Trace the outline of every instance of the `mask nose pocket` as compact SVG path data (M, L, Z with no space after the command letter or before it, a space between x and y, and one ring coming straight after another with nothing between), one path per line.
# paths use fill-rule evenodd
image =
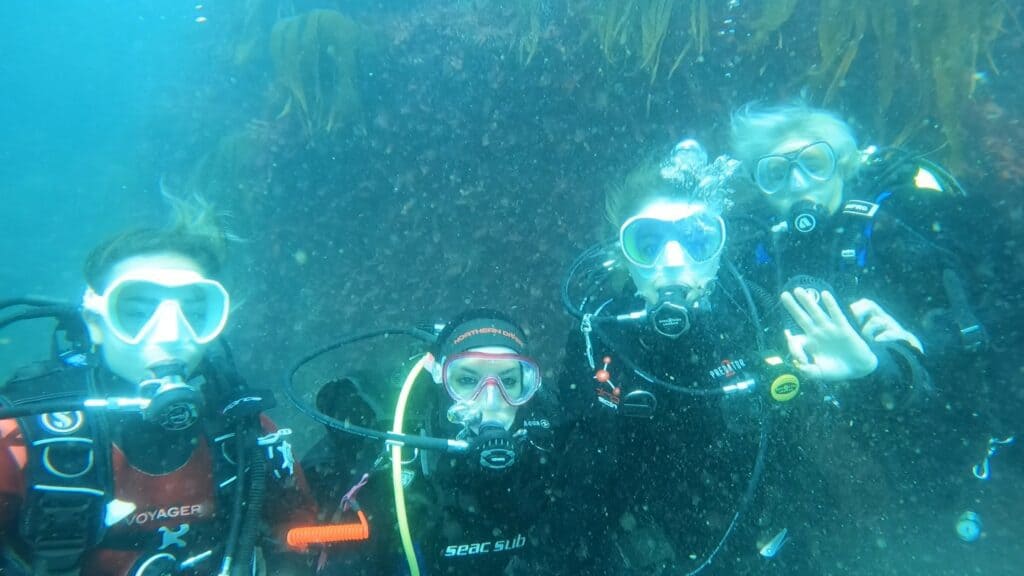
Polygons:
M789 179L790 189L794 191L800 191L806 189L808 185L808 180L799 167L795 165L791 167Z
M679 242L675 241L670 241L665 246L663 254L663 265L670 267L682 267L685 263L684 256L684 252Z

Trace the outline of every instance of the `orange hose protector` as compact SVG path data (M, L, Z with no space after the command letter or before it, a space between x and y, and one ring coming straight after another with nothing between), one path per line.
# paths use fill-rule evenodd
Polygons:
M361 509L357 512L359 523L354 523L308 526L290 529L287 533L286 540L289 547L303 549L311 545L321 545L344 542L368 540L369 536L369 526L365 515Z

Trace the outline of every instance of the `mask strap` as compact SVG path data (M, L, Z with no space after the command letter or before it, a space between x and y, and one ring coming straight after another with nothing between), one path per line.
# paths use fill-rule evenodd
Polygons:
M424 366L432 376L432 378L436 384L443 384L443 369L444 357L439 362L431 353L427 353L424 357Z
M91 311L98 314L103 314L104 305L104 298L97 293L92 287L87 287L87 288L83 295L82 302L82 307L87 310Z

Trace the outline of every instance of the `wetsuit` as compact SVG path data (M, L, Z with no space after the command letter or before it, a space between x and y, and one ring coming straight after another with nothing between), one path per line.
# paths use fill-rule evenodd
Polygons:
M536 533L536 524L545 521L546 490L550 483L550 439L553 423L548 404L540 393L520 410L512 430L523 430L516 442L516 462L507 472L484 471L467 456L422 452L402 468L410 479L404 493L411 532L422 575L461 575L535 573L526 571L541 542ZM339 433L330 433L302 459L321 508L328 514L337 508L342 496L367 472L370 479L356 496L370 523L370 539L367 545L337 545L324 552L324 574L352 575L407 574L409 570L397 528L390 458L383 454L381 443ZM437 414L436 384L422 376L408 405L419 408L419 414ZM346 395L342 405L328 411L366 426L388 427L384 417L375 421L360 409L357 397ZM407 416L405 429L441 430L430 435L456 433L433 420L428 427L418 425Z
M872 298L922 342L925 354L910 351L930 375L931 385L907 397L894 392L842 398L833 418L818 425L829 432L828 442L806 443L801 458L813 462L833 504L827 508L844 517L834 539L858 543L848 555L860 559L859 571L871 573L888 568L886 556L878 554L860 535L866 533L888 534L915 534L923 541L945 541L949 522L920 522L920 518L956 518L963 510L977 506L978 485L969 468L984 457L989 439L1020 434L1014 379L999 356L1012 353L1013 343L1002 350L988 344L987 327L993 329L994 342L1012 343L1011 334L995 332L1005 317L1005 302L972 280L972 274L984 274L974 264L990 260L986 247L987 219L975 203L951 193L949 181L944 192L914 186L920 162L891 153L882 161L866 167L844 187L844 202L837 213L819 222L810 235L792 231L773 234L768 210L734 210L730 223L730 253L752 285L775 301L790 279L801 274L826 281L847 305L860 298ZM809 427L789 419L780 433L784 443L800 442Z
M954 192L919 189L913 184L919 165L895 150L885 159L864 168L855 179L845 186L843 202L835 215L818 215L816 227L808 232L799 232L792 221L787 231L772 231L778 221L767 208L746 207L732 211L729 222L731 256L751 285L775 297L790 286L792 279L804 274L822 280L849 301L868 297L881 305L908 330L920 338L929 357L984 347L985 333L966 300L971 297L962 259L965 255L955 253L949 248L971 243L958 221L962 219Z
M216 574L220 569L234 494L236 434L250 426L253 440L278 430L266 416L246 415L247 424L229 426L221 412L235 399L256 397L223 359L206 359L191 381L200 383L205 403L198 423L182 431L168 431L133 414L89 413L62 413L0 421L0 539L3 547L0 572L7 574L32 574L46 564L50 573L113 576L159 573ZM283 536L289 527L315 521L315 506L301 469L292 462L282 441L251 449L252 458L271 456L265 467L267 477L263 516L267 524L247 527L259 531L257 542L270 566L283 550ZM1 395L4 405L23 404L42 399L95 397L127 385L101 367L71 367L55 361L24 369L5 385ZM190 570L175 571L172 566L190 558L196 559ZM108 507L104 504L115 499L135 507ZM79 498L61 501L63 493Z
M768 434L780 420L814 425L814 416L831 410L821 399L828 394L854 397L876 390L900 389L915 385L904 364L902 344L874 347L880 366L871 376L835 388L804 382L797 397L783 404L772 399L768 392L772 380L786 370L763 361L783 349L778 318L759 318L765 336L759 344L751 310L739 281L723 267L718 284L688 332L675 341L655 334L644 322L602 322L591 334L595 369L588 364L585 339L578 326L569 335L559 392L567 415L575 418L558 476L559 516L568 522L554 532L562 541L556 548L564 551L565 573L607 575L681 573L697 568L726 532L748 489L758 456L762 429ZM760 504L761 495L779 487L762 482L751 508L737 524L731 542L744 542L744 551L718 555L713 573L755 569L758 558L750 543L758 536L751 534L759 519L793 502ZM628 395L637 391L653 394L658 404L649 417L628 417L624 406ZM644 372L679 387L691 389L733 388L736 392L701 395L685 394L651 382L628 366L627 357ZM642 309L642 301L622 295L603 310L610 316ZM780 450L774 431L766 442L765 470L770 470ZM789 470L798 477L788 488L806 481L808 494L815 491L817 475ZM606 356L611 386L594 379ZM812 508L817 503L810 497L804 504ZM764 305L752 294L756 308ZM778 525L773 517L766 530Z

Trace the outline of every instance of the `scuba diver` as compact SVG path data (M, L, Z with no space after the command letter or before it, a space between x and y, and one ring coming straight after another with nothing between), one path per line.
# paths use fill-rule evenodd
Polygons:
M962 237L979 229L965 226L965 190L953 175L929 159L897 148L859 147L851 126L831 112L800 104L772 107L747 104L732 114L731 147L743 164L749 190L733 221L733 257L755 292L781 293L799 286L820 295L827 289L837 301L849 303L864 332L887 345L905 371L912 374L903 390L883 389L880 394L852 393L854 388L838 389L830 399L844 423L822 437L831 448L807 450L806 454L828 477L829 491L851 495L837 502L848 518L862 515L872 531L885 531L905 516L913 524L915 515L955 514L975 501L961 480L991 438L1008 438L1017 432L1014 416L999 418L1002 394L990 366L990 337L984 325L1001 316L1002 312L979 313L968 290L969 254L955 252L948 247L969 248L978 239ZM837 454L856 464L843 474L826 472L835 468ZM799 330L794 327L789 349L800 354ZM878 450L884 445L912 446L914 450ZM893 519L889 526L880 526L875 519L883 515ZM803 432L791 428L780 435L797 438ZM947 537L939 531L926 539Z
M732 263L726 216L738 162L722 155L711 163L699 142L684 139L666 161L646 161L608 191L605 204L608 218L619 236L586 250L572 263L563 287L563 303L579 324L569 335L559 392L566 414L573 417L557 482L565 493L565 514L578 528L554 530L568 540L563 547L576 551L572 573L603 574L699 573L713 562L735 532L747 530L740 521L751 504L766 466L770 420L803 404L816 411L838 381L851 381L849 388L891 389L910 385L903 352L890 352L893 345L863 323L884 313L880 306L862 301L848 310L825 290L815 299L803 286L783 293L782 300L753 289ZM762 513L758 537L764 540L761 556L774 555L785 541L784 529ZM718 562L748 562L751 555L729 554Z
M444 325L427 330L383 330L328 346L304 358L291 375L326 351L377 340L385 350L356 354L346 365L347 376L321 386L314 407L293 396L302 410L328 425L328 434L302 460L323 512L335 518L353 508L364 510L370 525L368 545L327 550L321 558L321 574L524 574L538 544L533 528L544 519L541 511L547 500L548 458L554 434L551 409L541 385L541 369L528 354L526 333L507 315L491 310L479 309L465 312ZM380 369L382 358L394 358L401 375L393 378ZM425 343L430 353L421 353Z
M957 179L936 163L896 148L858 148L851 126L830 112L805 106L761 107L748 104L733 113L731 128L732 149L745 168L753 192L747 195L750 207L733 222L736 261L752 282L777 294L799 283L797 277L810 276L840 293L882 301L892 310L898 310L911 331L891 332L887 337L903 340L920 352L979 352L988 345L988 335L969 304L961 258L944 246L953 244L955 208L951 202L966 195Z
M32 297L3 301L0 327L35 318L56 318L53 358L20 369L0 390L0 566L2 574L78 574L124 576L188 574L260 574L293 566L305 571L305 558L284 546L287 530L315 521L315 504L287 441L288 429L279 429L261 413L273 405L269 391L250 388L240 377L222 337L230 312L229 293L216 277L223 263L225 238L209 205L193 206L174 199L178 220L170 228L140 228L117 236L93 249L84 267L87 284L81 307Z

